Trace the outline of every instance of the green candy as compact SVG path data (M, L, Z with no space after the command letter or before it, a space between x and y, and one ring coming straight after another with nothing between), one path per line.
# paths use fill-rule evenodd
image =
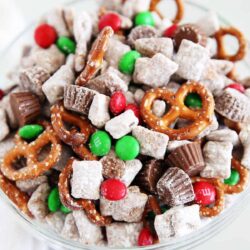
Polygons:
M144 11L146 12L141 12L136 15L135 20L135 26L146 25L151 26L155 26L155 22L153 17L151 13L152 12Z
M20 137L26 140L31 140L36 138L43 132L44 128L40 125L35 124L33 125L26 125L19 129L18 133Z
M191 93L188 95L187 96L185 100L185 105L190 108L197 109L201 109L202 107L202 100L200 96L196 93Z
M61 205L61 203L59 193L59 191L57 187L53 189L52 190L49 195L48 198L48 205L49 211L54 212L58 211L60 209Z
M119 69L122 73L130 75L132 75L134 71L136 60L141 57L141 54L138 52L134 50L133 50L124 54L121 58L119 62Z
M125 136L118 140L115 146L115 151L118 157L122 160L126 161L135 159L138 155L140 151L140 146L138 141L132 136Z
M60 210L62 213L67 214L73 211L71 211L71 210L63 205L61 205Z
M90 149L93 154L97 156L104 156L108 154L111 148L111 139L109 135L109 134L104 131L98 131L93 134L92 135L90 139Z
M233 186L237 184L238 184L238 183L240 179L240 177L239 172L233 169L231 171L231 176L227 179L224 180L224 183L228 185Z
M76 49L76 43L71 39L67 37L63 36L62 36L60 37L59 37L56 43L57 46L60 51L67 55L70 54L74 54Z

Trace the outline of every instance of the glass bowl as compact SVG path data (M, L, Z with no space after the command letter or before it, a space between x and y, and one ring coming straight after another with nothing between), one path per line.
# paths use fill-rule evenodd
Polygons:
M184 237L170 240L168 242L147 247L140 247L126 248L129 249L166 249L170 250L187 249L193 248L208 240L222 230L239 216L239 215L250 201L250 185L248 185L247 189L239 195L231 196L232 205L227 207L220 215L210 220L204 220L204 226L198 230ZM90 246L85 246L80 243L71 241L64 238L54 232L47 226L31 219L22 214L0 190L0 196L7 206L14 214L16 218L25 228L28 231L37 239L45 241L47 245L55 249L60 249L83 250L111 249L106 247ZM11 82L6 76L9 71L15 69L16 66L21 55L21 48L25 45L30 44L33 36L34 24L31 24L5 49L1 56L0 61L1 74L0 75L0 83L7 85ZM191 1L185 1L185 15L184 22L193 22L197 20L207 12L210 10ZM72 7L78 12L82 10L87 10L96 11L99 0L74 0L66 4ZM250 57L248 53L244 61L237 63L237 71L241 77L246 77L250 71ZM169 6L166 2L163 2L161 8L164 12L169 13L169 9L173 9L173 5ZM230 23L222 17L219 16L220 21L222 26L230 26ZM229 45L230 48L235 49L235 44L231 41ZM118 250L120 248L114 248Z

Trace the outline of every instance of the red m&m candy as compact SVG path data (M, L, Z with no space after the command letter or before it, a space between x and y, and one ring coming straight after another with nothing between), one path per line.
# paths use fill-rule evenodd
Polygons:
M1 101L4 96L4 91L0 89L0 99Z
M110 111L115 115L117 115L121 113L125 110L126 106L126 98L124 94L122 92L118 91L119 92L115 92L111 97L109 107L110 107Z
M175 32L178 27L178 25L177 24L173 24L173 25L166 29L163 35L165 37L173 38L171 37L173 37Z
M125 184L121 181L117 179L108 179L101 184L101 194L108 200L113 201L117 201L122 199L126 196L127 192L127 188Z
M113 32L116 32L120 30L121 26L121 19L118 14L113 13L109 13L107 14L102 16L99 21L99 30L102 30L104 27L109 26L115 31Z
M45 48L45 49L49 47L56 42L57 38L57 33L54 27L51 26L47 24L41 24L41 25L37 27L34 34L34 38L37 44L38 45L43 48Z
M245 91L245 89L243 85L238 83L234 83L229 85L225 88L232 88L242 93L246 92Z
M138 106L135 104L128 104L125 109L127 111L128 110L132 110L137 118L138 118L139 122L141 119L140 114L140 110L139 106Z
M209 205L214 203L216 198L216 191L214 186L208 182L206 182L200 181L202 182L197 182L193 184L193 187L195 195L195 202L198 204L205 206Z
M145 228L143 228L140 233L138 239L138 246L145 246L152 245L153 243L153 237L149 229Z

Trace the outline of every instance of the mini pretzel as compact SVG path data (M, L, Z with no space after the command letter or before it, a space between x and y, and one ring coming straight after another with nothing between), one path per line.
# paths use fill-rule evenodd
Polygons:
M192 82L185 84L178 90L176 94L165 88L152 89L145 94L141 103L140 108L142 117L147 125L154 130L163 133L167 134L171 140L186 140L193 139L203 131L212 121L212 116L214 112L214 100L212 94L203 86L198 83ZM195 93L199 94L202 100L202 108L198 110L193 110L185 106L184 102L186 97L189 93ZM162 117L158 117L153 114L152 109L153 104L156 99L160 99L167 102L171 106L168 112ZM169 126L179 118L181 118L193 121L193 123L183 128L174 129Z
M217 56L219 59L223 59L228 60L233 62L242 60L245 57L247 49L247 44L246 40L244 36L238 29L231 27L229 28L222 28L215 34L215 38L217 42ZM226 51L224 44L223 39L225 35L230 35L235 37L238 41L239 47L237 52L233 55L229 55Z
M56 164L60 157L62 149L59 139L49 125L44 132L34 141L29 144L22 140L17 134L15 140L16 146L5 155L2 161L1 168L2 173L9 179L14 181L31 179L35 178L39 176L50 169ZM22 157L27 158L27 163L26 167L16 170L13 166L14 161ZM39 154L44 146L49 145L47 144L51 144L51 148L49 152L47 157L40 162L38 158Z
M16 185L9 180L0 173L0 187L5 194L23 213L30 217L32 217L32 215L29 210L27 205L29 200L29 196L28 195L17 188Z
M159 204L155 196L151 195L148 198L148 205L150 209L151 210L157 215L163 214L162 213L162 212Z
M192 180L193 183L198 182L208 182L212 184L215 188L216 192L216 199L215 203L213 207L209 207L200 205L200 215L204 217L213 217L219 214L223 211L224 207L225 200L224 195L224 191L222 187L221 186L221 182L217 179L212 179L196 177L193 177Z
M100 226L104 226L110 224L111 222L111 218L102 216L96 209L95 205L91 200L79 199L75 199L71 196L70 191L70 179L72 175L73 169L72 165L74 160L74 158L70 158L66 166L61 173L59 177L59 181L58 185L61 202L67 207L72 210L85 210L85 212L89 219L94 223Z
M177 12L175 18L171 21L175 24L177 24L183 19L184 15L184 5L182 0L175 0L175 1L177 8ZM150 9L150 11L154 11L155 12L163 19L164 17L161 13L157 8L157 6L161 0L151 0Z
M224 124L229 128L235 131L239 134L242 128L242 124L241 123L232 121L226 118L224 118Z
M240 162L234 159L232 159L232 168L238 171L239 175L240 175L240 179L238 183L237 184L233 186L229 185L223 183L222 186L226 194L235 194L243 192L246 187L248 183L249 173L247 169L240 164Z
M75 153L79 155L83 159L88 160L92 160L96 159L84 145L87 141L89 137L94 131L94 129L89 121L86 119L77 115L67 112L64 107L60 104L55 104L51 109L51 122L54 129L59 138L65 143L71 146ZM65 127L63 122L73 125L79 128L80 131L74 128L69 131Z
M81 86L85 85L90 79L94 77L97 72L100 68L103 62L104 55L108 47L108 45L109 41L113 34L114 33L112 28L108 26L103 29L93 45L89 55L88 58L87 64L85 68L77 79L75 83Z

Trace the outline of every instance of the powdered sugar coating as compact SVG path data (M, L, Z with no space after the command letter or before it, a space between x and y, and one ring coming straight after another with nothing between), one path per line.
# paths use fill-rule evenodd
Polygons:
M66 238L69 239L76 241L80 240L79 239L79 235L78 231L73 214L71 213L66 216L63 228L62 227L61 235Z
M59 211L57 212L48 214L45 219L47 223L51 228L53 230L58 233L61 233L62 230L64 225L64 223L66 215Z
M10 132L9 125L8 127L6 114L4 110L5 109L0 108L0 128L1 126L0 133L0 141L4 140L7 137Z
M250 129L247 125L245 128L244 126L239 135L240 140L244 148L244 153L241 162L242 165L247 168L250 169Z

